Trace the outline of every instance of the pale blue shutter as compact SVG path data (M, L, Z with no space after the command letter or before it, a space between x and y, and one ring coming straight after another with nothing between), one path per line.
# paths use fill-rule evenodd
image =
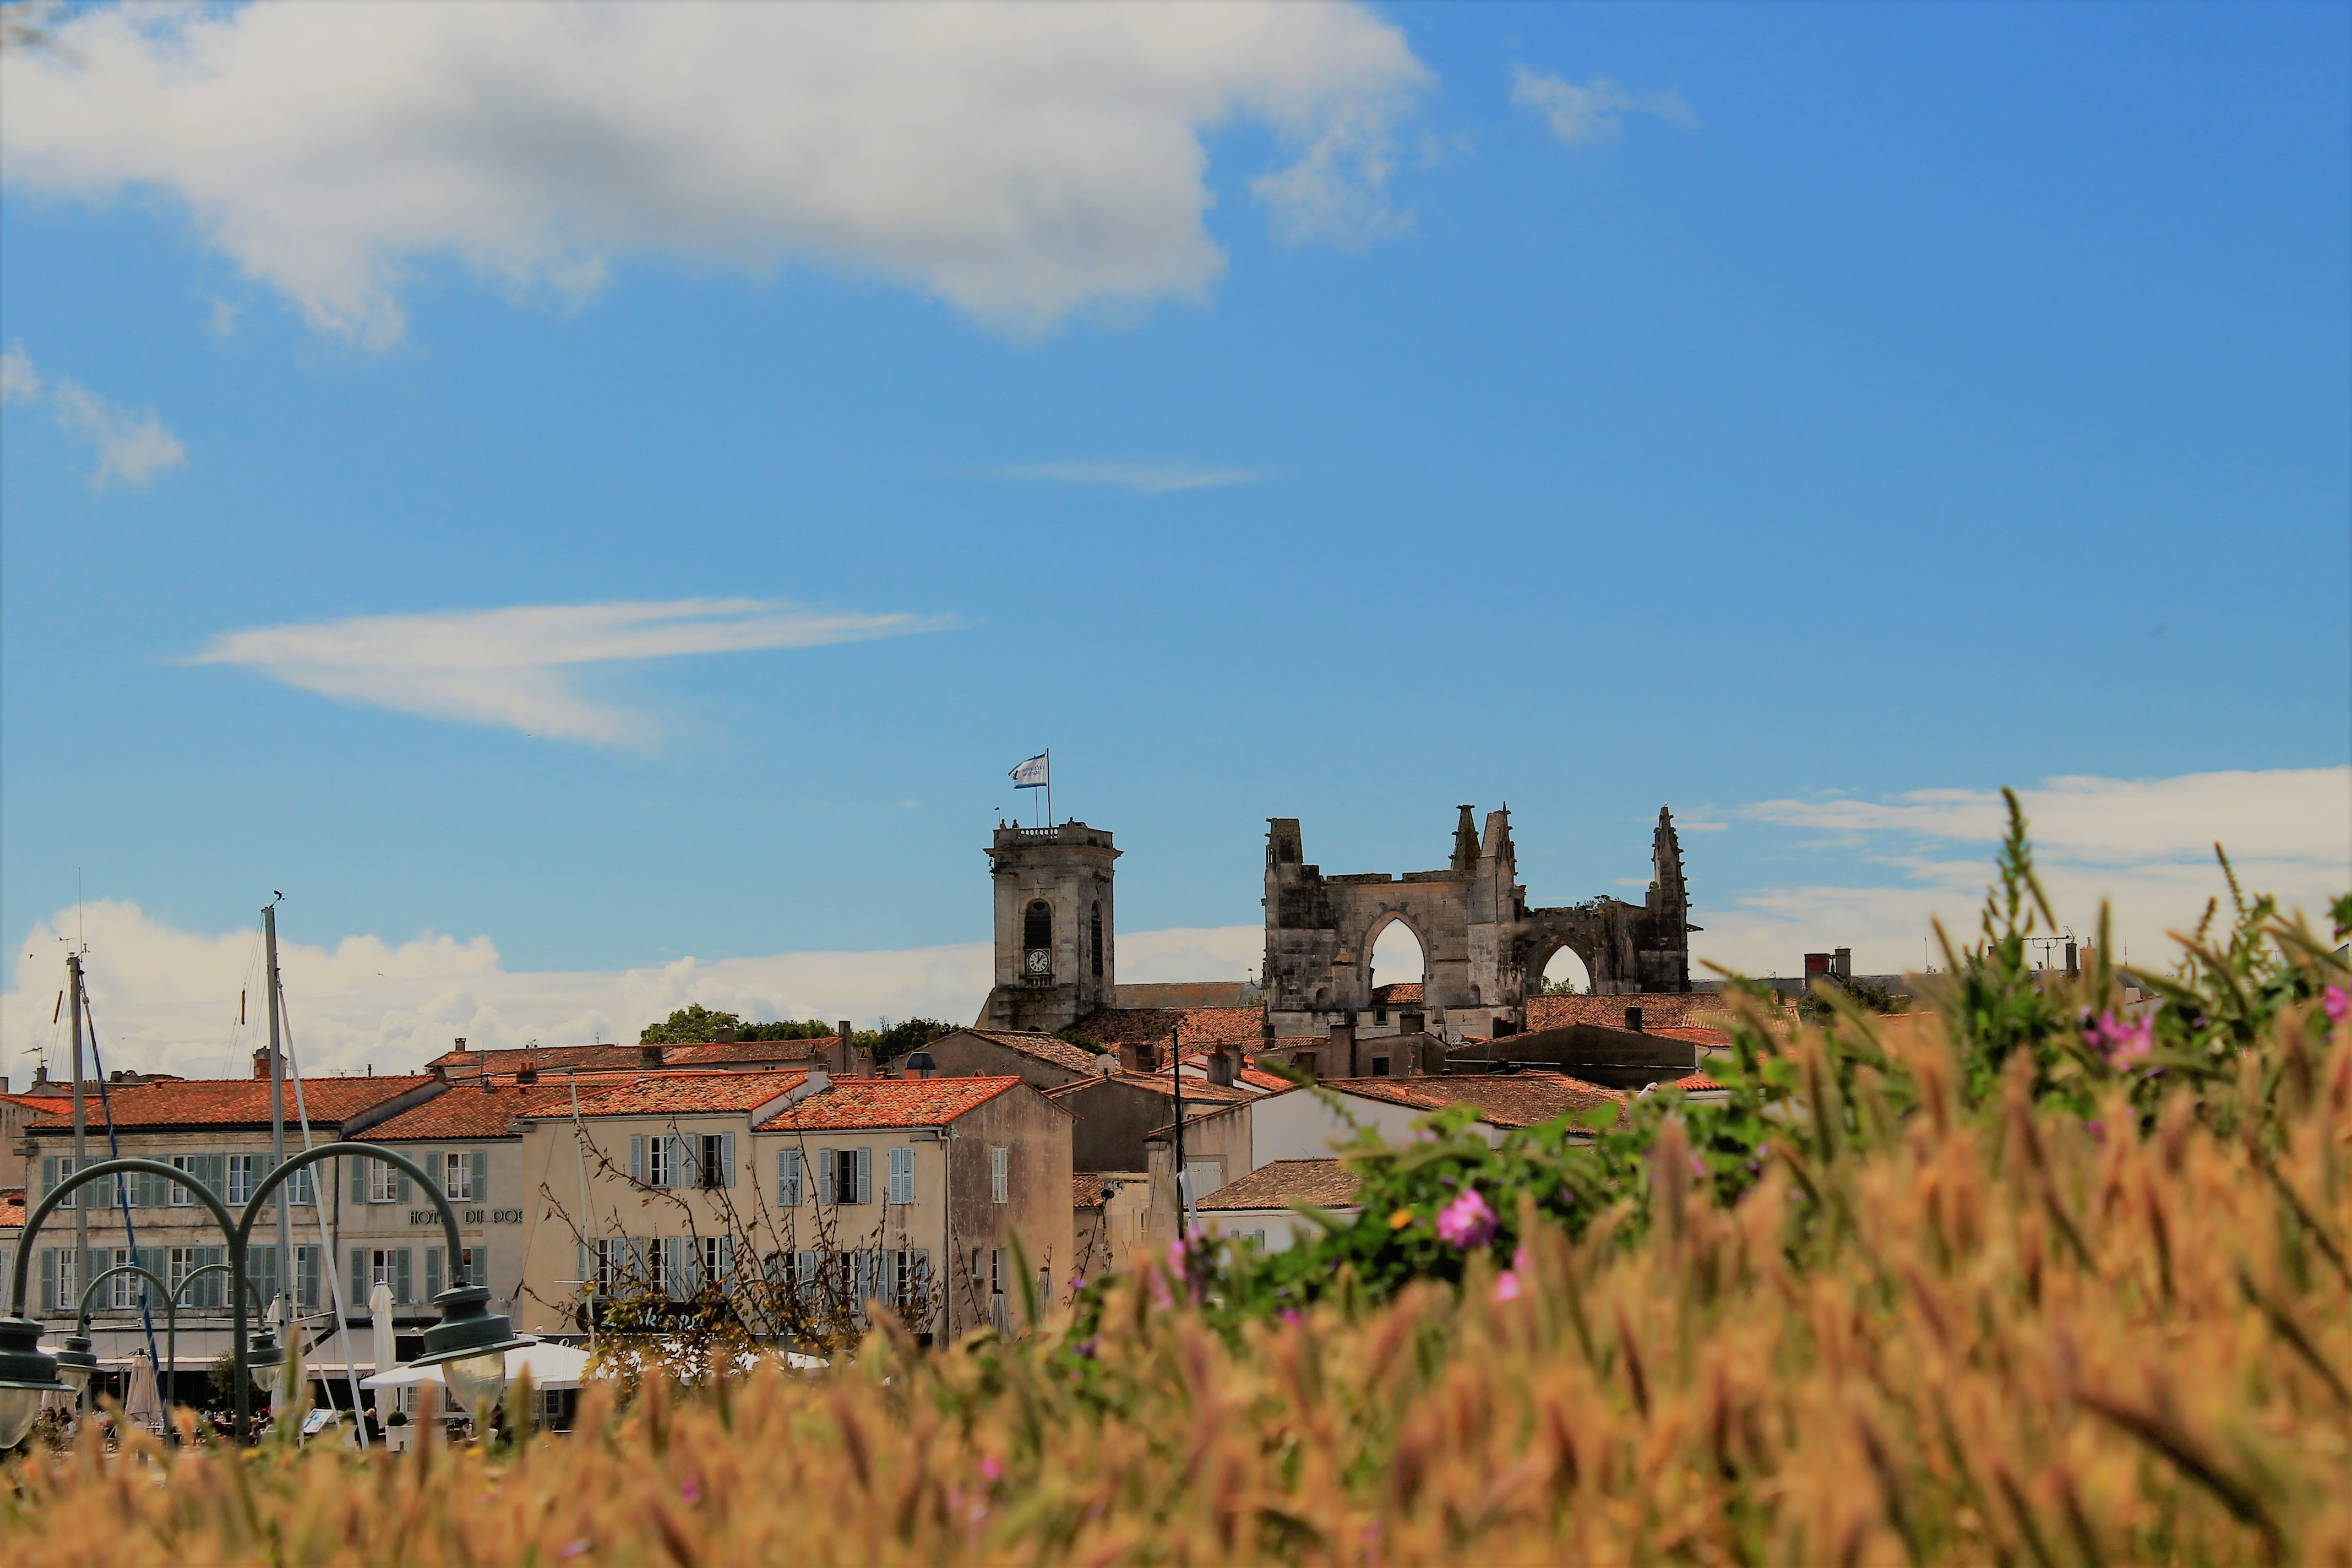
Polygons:
M451 1195L446 1190L446 1165L440 1150L425 1150L421 1151L403 1151L410 1153L425 1171L435 1188L443 1190L444 1197ZM403 1195L404 1201L407 1195L404 1187Z
M413 1201L413 1183L408 1173L394 1166L394 1198L397 1203L406 1205Z
M642 1134L632 1132L629 1136L629 1179L642 1187L646 1182L646 1141Z
M468 1156L472 1190L472 1201L477 1204L486 1204L490 1200L488 1187L488 1154L487 1147L470 1151Z
M40 1308L45 1314L53 1313L57 1310L58 1279L57 1248L42 1248L40 1255L41 1279L40 1288ZM55 1157L49 1157L49 1165L53 1169Z
M835 1185L836 1165L835 1152L826 1147L817 1150L817 1203L823 1205L832 1205L836 1203Z
M777 1201L780 1206L788 1207L797 1206L800 1200L799 1157L796 1150L783 1149L777 1152Z
M366 1311L369 1300L369 1261L367 1249L353 1248L350 1250L351 1287L349 1306L352 1312Z
M414 1300L412 1290L411 1248L399 1248L394 1254L394 1286L393 1294L395 1303L409 1304Z
M872 1174L871 1148L862 1147L856 1151L856 1204L866 1205L872 1203Z
M730 1131L720 1135L720 1173L719 1184L731 1189L736 1184L735 1134Z
M670 1134L668 1140L667 1184L674 1189L693 1187L698 1179L692 1172L692 1166L698 1166L699 1162L689 1154L689 1140L683 1135Z
M734 1245L731 1237L721 1237L718 1243L719 1279L717 1282L723 1285L731 1285L734 1276Z
M344 1156L344 1160L350 1169L350 1201L355 1205L364 1205L368 1198L368 1168L370 1162L367 1158L359 1156Z
M443 1291L443 1267L444 1247L432 1245L425 1249L425 1300L429 1301L438 1297Z

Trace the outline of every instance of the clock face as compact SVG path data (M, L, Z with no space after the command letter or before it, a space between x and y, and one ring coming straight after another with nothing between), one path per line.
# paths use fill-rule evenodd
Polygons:
M1033 975L1050 975L1052 969L1051 952L1047 949L1031 949L1026 952L1026 973Z

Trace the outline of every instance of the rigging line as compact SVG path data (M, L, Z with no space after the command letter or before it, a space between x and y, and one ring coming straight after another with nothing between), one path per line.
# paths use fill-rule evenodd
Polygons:
M310 1166L314 1216L320 1240L321 1266L335 1321L337 1341L343 1350L344 1373L351 1394L359 1445L363 1452L368 1447L365 1420L361 1416L361 1391L356 1371L351 1330L344 1306L334 1246L327 1230L318 1164ZM268 982L276 991L287 1075L292 1083L305 1153L312 1148L312 1142L290 1025L290 1016L281 982L273 973ZM379 1376L390 1369L378 1367Z
M86 984L81 997L82 1011L89 1026L89 1043L103 1117L106 1121L110 1158L120 1158L119 1140L107 1094L107 1079ZM116 1204L123 1213L127 1243L135 1263L138 1250L135 1224L131 1217L122 1174L117 1173L112 1181ZM142 1281L141 1295L142 1318L152 1363L159 1367L163 1364L155 1344L152 1310L148 1289ZM77 1290L87 1289L88 1282L77 1279ZM176 1381L176 1366L171 1373Z

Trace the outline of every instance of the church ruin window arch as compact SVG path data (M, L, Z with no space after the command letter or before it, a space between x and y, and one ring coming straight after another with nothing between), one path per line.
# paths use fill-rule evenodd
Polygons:
M1399 983L1423 984L1428 967L1427 945L1410 920L1391 912L1376 921L1367 931L1363 948L1370 983L1376 985Z

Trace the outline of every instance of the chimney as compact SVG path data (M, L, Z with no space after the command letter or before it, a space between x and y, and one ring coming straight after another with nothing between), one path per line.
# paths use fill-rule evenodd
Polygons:
M737 1026L730 1024L724 1024L716 1026L713 1031L714 1043L734 1043L737 1038Z
M1236 1079L1235 1055L1222 1043L1213 1047L1207 1058L1206 1068L1207 1080L1211 1083L1228 1088L1234 1087Z
M267 1046L256 1047L253 1053L253 1078L258 1080L268 1080L271 1076L270 1052Z
M517 1072L515 1080L518 1086L535 1085L539 1080L539 1074L535 1065L528 1062ZM488 1082L486 1078L485 1082L487 1088Z
M2080 974L2080 966L2077 944L2071 939L2065 942L2064 950L2066 972L2070 976Z
M1355 1026L1352 1022L1335 1022L1328 1026L1331 1077L1357 1077Z
M1850 948L1842 947L1834 950L1832 972L1839 980L1850 982L1853 976L1852 952Z
M467 1048L467 1037L454 1037L454 1050L464 1053Z
M1637 1005L1626 1007L1624 1014L1624 1027L1626 1031L1638 1034L1643 1032L1643 1009Z
M660 1068L663 1065L663 1047L657 1043L641 1043L639 1049L639 1066L647 1068Z
M1808 986L1816 979L1829 976L1832 973L1832 955L1826 952L1810 952L1803 955L1803 972Z

